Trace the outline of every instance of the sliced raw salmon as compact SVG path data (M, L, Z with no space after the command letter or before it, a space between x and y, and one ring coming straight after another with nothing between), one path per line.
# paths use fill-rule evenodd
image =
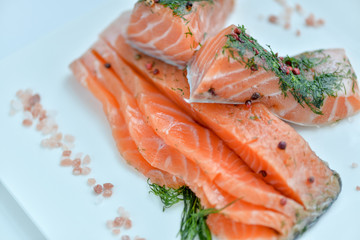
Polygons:
M139 152L136 145L130 136L124 120L119 111L119 105L111 94L92 78L85 66L78 60L76 60L71 64L71 68L78 81L85 87L90 90L95 97L103 104L103 108L108 120L119 151L121 155L127 163L136 169L152 182L160 185L161 186L166 186L174 188L178 188L184 185L184 181L171 174L153 167L145 161Z
M123 59L146 78L152 82L178 105L195 119L210 128L219 136L257 173L262 176L264 180L274 186L284 194L304 205L313 216L303 221L304 225L320 216L331 204L337 197L341 188L340 179L338 175L328 168L326 164L318 158L303 138L287 124L276 118L263 104L254 104L248 108L242 105L235 106L228 104L208 104L196 103L190 104L185 100L190 95L185 72L133 50L126 44L125 39L122 35L124 26L124 22L115 21L101 36L116 53L108 54L109 61L117 64L119 56ZM277 146L282 141L286 142L286 149L281 149ZM153 66L149 70L147 66Z
M271 211L263 207L256 206L245 202L226 193L213 183L199 167L175 149L167 145L146 122L150 120L144 117L137 105L136 100L128 91L121 81L112 71L105 67L105 62L95 57L98 55L87 52L81 59L98 81L115 96L120 106L122 114L125 119L131 136L143 157L153 166L170 173L184 180L184 181L202 201L202 204L208 208L215 208L220 209L227 205L232 204L221 212L235 221L247 224L267 226L287 235L295 221L277 212ZM101 43L93 45L94 50L101 48Z
M149 55L162 60L170 64L183 68L191 58L198 47L207 37L217 33L223 26L227 18L230 14L234 5L234 0L194 0L192 1L160 1L157 3L152 3L155 1L140 1L136 3L131 15L131 19L127 31L129 40L132 46Z
M356 76L343 49L329 49L303 53L292 58L287 57L283 58L276 57L270 50L266 52L256 41L232 24L214 37L209 39L206 43L197 53L188 67L188 79L191 91L190 100L194 102L243 103L247 101L260 101L265 105L275 114L284 120L303 125L319 125L332 123L357 113L360 109L360 96Z
M224 216L220 214L212 214L207 218L207 223L212 233L222 240L274 240L279 239L277 235L273 230L269 229L259 226L253 226L250 228L245 228L241 225L237 223L232 221Z
M188 158L197 163L210 179L221 188L230 194L252 204L266 207L283 213L295 219L296 214L302 215L303 208L290 199L286 198L273 189L270 185L265 184L258 175L254 174L240 158L232 151L215 135L207 129L197 124L156 89L141 78L119 58L113 53L109 47L104 44L98 44L93 47L107 62L111 64L112 68L116 73L124 82L128 88L136 98L138 105L149 123L160 137L169 145L176 148ZM282 204L285 200L287 204Z

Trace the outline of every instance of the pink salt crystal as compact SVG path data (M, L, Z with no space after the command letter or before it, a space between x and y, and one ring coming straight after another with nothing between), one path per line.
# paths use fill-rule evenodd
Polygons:
M89 167L85 167L83 168L82 169L82 175L86 175L90 174L91 170Z
M41 112L40 110L39 116L39 120L43 120L48 118L47 117L46 110L42 110Z
M128 217L125 221L124 229L125 228L126 229L130 229L132 226L132 222Z
M45 148L49 147L49 139L43 139L41 142L41 146L43 147L47 147Z
M63 166L72 166L73 163L71 159L67 158L62 160L61 159L60 165Z
M86 165L90 164L91 160L90 156L88 155L86 155L83 160L82 162L85 166Z
M109 183L104 183L103 185L104 189L111 189L115 186L113 184Z
M23 125L27 127L31 126L33 122L31 121L33 120L28 119L24 119L22 123Z
M23 90L18 90L16 93L16 97L21 98L24 93Z
M65 142L72 143L76 140L75 139L74 136L68 134L64 136L64 138Z
M311 13L305 20L305 24L308 26L315 26L315 19L314 14Z
M35 104L40 102L40 98L39 94L36 94L32 96L29 98L29 104L30 106L34 106Z
M32 109L31 111L32 115L34 118L34 119L38 117L40 114L42 110L42 108L41 104L37 103Z
M130 237L127 235L123 235L121 238L121 240L130 240Z
M108 220L106 224L107 228L111 229L115 226L114 225L112 220Z
M107 198L111 197L113 192L111 191L113 190L105 189L103 193L103 195L106 199Z
M83 153L80 152L76 154L75 157L76 158L77 158L81 159L83 154Z
M22 105L20 101L16 100L12 100L11 103L11 109L15 110L16 112L21 110L22 109Z
M24 119L27 119L32 120L33 118L32 114L30 113L32 112L27 111L26 110L23 114Z
M57 132L59 127L57 126L59 125L55 124L51 126L50 133L52 134L56 134L56 132Z
M123 226L123 225L125 222L125 218L121 217L116 217L113 222L113 224L115 227L119 227Z
M118 209L118 213L120 216L124 215L125 211L126 210L122 207L119 207Z
M145 240L147 239L137 236L135 236L134 240Z
M79 167L81 164L81 160L78 158L77 158L73 160L73 167Z
M43 135L47 135L50 134L50 133L52 129L47 125L45 125L42 129L42 133Z
M360 191L360 186L356 186L356 191Z
M72 173L74 174L72 175L80 175L82 171L83 170L79 167L76 167L74 168Z
M103 190L102 185L99 184L94 187L94 192L97 194L101 194Z
M71 154L71 150L65 150L64 152L63 150L62 156L67 157L69 157Z
M94 178L89 178L87 181L88 185L91 186L95 185L96 183L96 179Z
M61 141L63 136L62 133L58 133L54 136L57 141Z
M114 235L119 235L120 233L120 229L113 229L112 232Z

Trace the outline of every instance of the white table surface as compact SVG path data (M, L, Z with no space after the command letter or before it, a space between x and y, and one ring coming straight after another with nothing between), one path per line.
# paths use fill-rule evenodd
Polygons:
M64 0L60 1L54 0L14 0L10 1L0 0L0 60L46 35L52 31L72 21L89 12L94 10L100 5L108 0ZM36 240L46 239L26 214L6 188L1 182L1 175L0 178L0 239L5 240L23 240L27 239Z

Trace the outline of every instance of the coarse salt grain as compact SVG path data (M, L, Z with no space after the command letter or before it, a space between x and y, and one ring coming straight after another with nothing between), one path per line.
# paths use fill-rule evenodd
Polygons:
M90 178L87 180L87 184L90 186L92 186L96 184L96 179L94 178Z
M126 229L130 229L132 226L132 222L128 217L125 221L124 228Z
M108 220L106 223L107 228L112 229L114 226L114 224L112 220Z
M80 153L76 153L75 158L81 159L83 154L82 152L78 152Z
M116 217L113 222L113 225L116 227L121 227L123 226L125 222L125 218L121 217Z
M68 134L64 136L64 138L65 142L72 143L75 141L75 137L71 135Z
M274 15L270 15L268 19L269 22L273 24L277 24L278 22L278 17Z
M147 239L137 236L135 236L134 240L145 240Z
M103 185L104 189L111 189L115 186L113 184L109 183L104 183Z
M95 186L94 187L94 192L97 194L101 194L103 190L103 189L102 185L98 184Z
M76 176L81 174L82 170L80 167L76 167L74 168L72 173L74 174L72 175L76 175Z
M58 133L54 135L54 137L57 141L61 141L63 136L62 133Z
M356 186L356 191L360 191L360 186Z
M103 193L103 195L106 199L107 198L111 197L113 193L112 190L106 189L105 189Z
M22 126L30 127L32 124L33 123L32 120L28 119L24 119L22 123L24 125Z
M354 162L351 164L351 168L357 168L358 166L358 164Z
M77 158L73 160L73 167L79 167L81 164L81 160L78 158Z
M82 175L86 175L90 174L91 170L89 167L85 167L83 168L82 169Z
M130 237L127 235L123 235L121 238L121 240L130 240Z
M90 156L88 155L86 155L83 160L82 162L85 166L86 165L90 164L91 160Z
M67 158L62 160L61 159L60 165L63 166L72 166L73 165L73 161L71 159Z
M30 97L28 102L30 106L34 106L35 104L40 102L40 98L39 94L36 94Z
M71 150L65 150L64 152L63 150L62 156L67 157L71 156L71 152L72 154Z
M120 229L113 229L112 232L114 235L119 235L120 233Z

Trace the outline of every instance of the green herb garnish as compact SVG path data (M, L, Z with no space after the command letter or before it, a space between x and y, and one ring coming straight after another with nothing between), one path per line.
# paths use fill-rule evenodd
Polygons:
M196 239L203 240L211 240L212 236L210 231L206 223L207 216L211 214L218 213L233 203L235 202L230 203L221 209L215 209L213 208L205 209L201 206L200 199L186 186L181 187L177 189L168 188L164 186L160 186L156 184L152 184L148 181L150 188L150 192L158 196L161 200L164 205L163 210L170 207L179 202L183 200L184 206L182 214L179 234L182 240L192 240Z
M273 71L279 79L279 87L286 98L289 92L303 108L306 104L315 114L322 114L321 109L324 103L326 96L336 97L338 91L344 87L342 81L347 75L338 70L330 73L314 73L313 68L327 61L330 58L324 54L321 58L314 57L314 53L322 53L322 50L314 52L308 52L295 57L291 57L287 56L282 58L275 54L268 45L268 50L263 47L252 37L247 34L244 26L238 26L231 34L226 35L227 41L223 49L223 55L227 50L229 57L245 65L246 68L256 71L261 67L267 71Z
M193 11L193 7L192 6L194 2L206 2L213 3L213 0L161 0L156 4L160 4L166 7L168 7L173 11L173 15L178 16L185 20L187 19L184 16L192 12ZM139 0L139 2L148 2L145 0Z

